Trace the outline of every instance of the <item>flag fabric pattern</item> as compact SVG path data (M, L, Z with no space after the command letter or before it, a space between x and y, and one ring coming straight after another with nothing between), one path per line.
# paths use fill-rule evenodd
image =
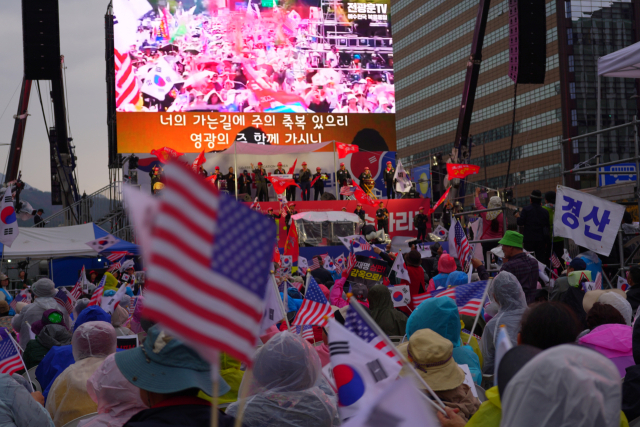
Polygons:
M400 160L398 160L397 166L395 170L394 179L396 182L395 188L397 192L404 193L408 193L411 189L412 185L411 181Z
M427 216L433 213L446 199L448 195L451 188L452 187L449 187L437 202L433 207L434 208L429 209Z
M465 178L470 175L479 173L480 166L465 164L459 164L447 163L446 165L447 169L447 173L450 180L457 178L461 179Z
M467 239L466 234L462 226L458 221L454 221L451 226L449 233L450 251L452 256L459 259L461 263L466 261L468 257L471 252L471 248L469 244ZM455 247L455 252L451 251L451 246ZM450 244L453 242L453 245Z
M19 234L19 227L17 221L13 198L10 187L5 192L2 198L2 203L0 206L0 243L10 247Z
M291 332L295 334L300 335L301 328L302 330L302 335L301 335L304 340L312 342L315 342L315 338L313 330L313 326L308 325L302 326L297 325L299 326L291 326L289 330Z
M560 261L557 256L554 252L552 252L551 257L551 263L554 268L561 268L562 266Z
M502 358L513 346L512 342L507 333L506 326L500 324L498 334L495 343L494 380L494 386L498 385L498 369L500 362Z
M218 363L218 352L222 351L251 366L263 312L264 300L276 235L276 226L270 218L250 209L209 185L201 178L179 163L170 163L165 170L167 181L153 231L150 262L147 268L147 290L145 294L144 315L160 323L211 362Z
M267 178L271 183L276 194L280 194L284 193L287 188L291 186L295 186L300 188L293 178L281 178L276 175L272 175L267 177Z
M199 173L200 167L201 165L205 163L206 159L204 154L204 150L203 150L194 161L191 166L192 171L195 173Z
M5 328L0 328L0 373L11 375L25 368L25 367L18 351L14 343L8 334Z
M117 244L118 240L114 235L108 234L105 236L85 243L99 254L100 253Z
M15 310L17 306L17 303L21 302L28 303L26 304L31 303L31 297L29 292L25 289L20 292L12 301L9 305L11 309Z
M86 277L85 267L83 265L79 278L71 292L71 295L74 300L78 300L82 295L84 290L89 283Z
M102 295L104 291L104 286L106 282L106 275L103 275L102 279L101 280L96 288L93 293L89 303L88 306L96 305L100 306L101 304L102 299Z
M291 268L296 267L298 262L299 256L299 237L297 228L293 222L289 230L285 243L283 256L291 256Z
M363 204L375 207L378 205L378 201L371 197L371 195L367 194L359 185L354 182L354 186L355 188L353 196L355 197L357 201Z
M369 407L383 392L386 386L394 382L400 373L401 365L390 358L333 319L331 319L329 325L330 329L329 338L329 348L330 358L336 385L339 404L338 409L342 420L352 417L362 410Z
M336 150L338 154L338 158L340 159L344 158L348 155L350 154L359 152L359 146L354 144L349 144L338 142L336 142Z
M455 300L459 313L464 315L475 316L477 312L481 308L480 306L488 281L480 281L454 287L447 289L443 289L427 293L416 295L412 297L412 305L414 310L425 300L430 298L449 297Z
M356 335L364 341L368 343L392 359L399 364L403 363L367 323L365 319L355 310L349 306L346 314L344 327L349 331Z
M115 251L113 252L112 252L108 255L106 257L110 262L114 262L119 260L126 256L130 256L134 254L127 251Z
M355 187L353 186L342 186L340 189L340 195L347 197L353 196L355 191Z
M57 294L56 294L54 298L58 304L65 308L65 309L69 315L73 312L73 304L72 302L66 293L63 288L58 288Z
M602 289L602 275L599 271L596 276L595 283L595 290L599 290Z
M329 303L313 276L309 276L308 283L304 299L301 306L292 323L293 326L302 325L314 325L323 327L327 325L327 316L332 317L333 315L330 304Z
M410 278L405 264L404 259L400 252L396 257L394 263L391 270L396 272L396 278L406 280L410 282Z

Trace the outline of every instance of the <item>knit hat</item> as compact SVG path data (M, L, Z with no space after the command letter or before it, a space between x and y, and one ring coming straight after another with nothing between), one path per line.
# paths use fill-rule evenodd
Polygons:
M452 390L463 384L465 377L464 371L459 367L453 358L453 343L430 329L422 329L411 335L409 342L398 346L398 350L412 363L418 372L428 385L435 391L439 391ZM410 372L404 367L400 376L404 376Z
M438 261L438 272L445 274L448 274L454 271L456 271L457 267L454 259L451 255L447 254L443 254Z
M498 243L498 244L506 246L514 247L522 249L523 247L523 235L517 232L510 230L505 232L504 236Z
M502 207L502 202L499 196L495 196L491 197L487 208L489 209L493 209ZM486 217L488 221L491 221L497 218L502 212L500 211L490 211L492 212L487 212Z

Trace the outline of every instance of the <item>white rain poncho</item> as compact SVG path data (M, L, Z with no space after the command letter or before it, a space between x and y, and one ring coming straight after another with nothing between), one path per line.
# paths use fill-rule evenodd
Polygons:
M111 322L116 331L117 336L121 336L134 335L134 333L128 328L123 325L129 317L129 312L124 308L120 306L117 306L112 315Z
M24 350L30 339L29 329L31 325L42 318L43 313L47 310L52 309L59 310L63 315L64 321L66 325L71 325L72 323L66 309L56 302L54 298L56 291L54 282L49 279L44 278L37 281L32 285L31 290L36 297L34 302L24 307L21 312L12 319L12 326L20 335L19 344Z
M114 355L109 355L94 373L87 382L87 391L92 400L97 403L98 415L88 420L82 420L77 427L121 427L134 415L143 410L148 408L143 402L140 396L140 390L129 382L121 373L117 367Z
M502 417L500 426L537 427L620 427L622 397L622 389L618 370L612 362L597 352L577 345L565 344L546 350L527 363L510 381L502 398Z
M256 356L251 382L245 381L248 376L244 376L241 386L241 390L245 387L250 387L242 424L248 427L328 427L340 425L334 396L322 378L320 361L316 351L310 344L297 335L287 332L283 332L274 336L260 349ZM225 413L235 417L238 409L238 402L233 402Z
M86 298L82 298L78 300L77 301L74 308L74 318L77 319L78 315L86 308L87 308L90 302L90 299Z
M56 426L59 427L76 418L97 411L97 406L87 392L87 381L101 365L106 357L116 352L116 333L113 327L108 323L100 321L92 321L83 324L77 328L73 335L72 342L72 350L75 362L62 372L54 382L48 395L46 406Z
M503 324L506 326L508 334L514 346L517 345L517 336L519 332L521 318L527 307L526 297L520 284L516 277L511 273L502 271L498 274L489 286L488 293L491 303L488 307L488 311L492 310L496 312L495 316L487 323L483 331L482 339L480 343L483 359L483 373L488 374L494 374L494 365L495 347L498 331L498 327Z
M53 427L53 423L49 415L46 411L30 394L24 386L7 374L0 374L0 427L19 427L26 426Z

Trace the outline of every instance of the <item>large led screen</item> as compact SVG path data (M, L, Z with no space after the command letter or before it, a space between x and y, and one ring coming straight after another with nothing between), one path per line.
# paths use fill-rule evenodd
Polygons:
M348 143L375 141L374 151L395 151L395 97L389 0L347 1L315 0L113 0L114 24L118 152L123 153L149 153L152 149L167 146L182 152L217 151L226 149L236 141L276 145L311 144L333 140Z

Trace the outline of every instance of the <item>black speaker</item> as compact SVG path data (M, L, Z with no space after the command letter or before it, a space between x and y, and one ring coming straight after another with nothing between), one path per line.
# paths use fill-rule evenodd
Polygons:
M540 0L509 0L509 29L510 33L509 50L510 61L509 76L513 81L519 84L543 84L545 79L546 59L546 17L545 2Z
M61 65L60 54L60 40L58 6L58 0L22 0L23 51L25 78L29 80L53 80L59 77Z
M326 192L322 194L321 199L321 200L325 201L329 201L336 200L336 198L334 194L332 193Z

